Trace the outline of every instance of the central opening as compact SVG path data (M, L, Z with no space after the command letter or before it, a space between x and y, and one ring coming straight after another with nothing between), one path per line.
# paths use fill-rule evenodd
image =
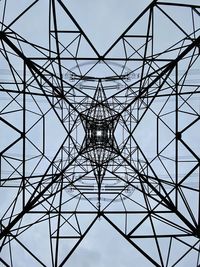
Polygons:
M86 142L87 146L94 146L94 149L96 146L96 148L100 146L103 147L108 147L112 145L114 141L114 129L113 122L109 120L101 121L103 120L99 120L93 119L95 120L88 120L85 125L86 125Z
M99 137L101 137L103 134L102 130L97 130L96 132L96 136Z

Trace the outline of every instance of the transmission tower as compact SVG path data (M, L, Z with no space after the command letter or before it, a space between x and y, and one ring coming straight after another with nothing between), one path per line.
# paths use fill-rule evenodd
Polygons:
M105 53L100 54L69 10L67 1L57 0L20 1L14 6L13 1L1 1L0 60L0 202L1 209L0 232L0 266L20 267L19 257L25 257L29 266L40 266L55 267L68 266L68 260L98 219L106 221L133 247L133 253L137 250L147 262L146 266L200 266L200 139L199 135L200 127L200 60L200 4L184 3L177 1L152 1L108 49ZM38 245L33 244L33 236L37 239ZM37 249L42 244L45 249ZM134 266L141 266L140 261Z

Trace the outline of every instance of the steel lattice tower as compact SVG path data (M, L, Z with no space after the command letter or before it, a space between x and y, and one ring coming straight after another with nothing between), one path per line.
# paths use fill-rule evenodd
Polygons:
M100 218L108 222L122 236L139 252L149 262L147 266L185 266L190 258L189 266L200 266L200 159L199 155L200 143L200 97L199 61L200 51L200 5L187 4L153 0L103 55L98 52L67 7L67 1L57 0L41 1L43 0L25 1L23 8L16 16L12 15L12 1L5 1L1 4L2 10L0 40L0 171L1 226L0 235L1 240L0 265L13 267L18 266L17 255L27 255L30 266L68 266L67 261L95 223ZM37 13L43 9L43 24L35 30L30 27L28 36L22 31L33 18L37 24ZM38 242L44 242L46 257L31 244L31 236L38 234Z

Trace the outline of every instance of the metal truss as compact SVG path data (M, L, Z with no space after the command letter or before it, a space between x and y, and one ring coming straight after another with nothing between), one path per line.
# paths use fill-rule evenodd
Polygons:
M55 0L44 1L40 0L26 1L19 13L16 5L16 15L12 17L12 1L1 1L2 15L0 38L0 150L1 248L0 261L2 266L20 266L19 255L25 256L29 266L67 266L67 261L99 217L104 219L118 231L133 247L133 254L137 249L147 261L147 266L199 266L200 262L199 238L200 234L200 159L199 155L200 103L199 57L200 53L200 5L184 4L162 1L153 1L132 23L104 54L99 54L67 7L67 1ZM38 249L31 240L35 236L45 249ZM34 29L35 22L38 26Z

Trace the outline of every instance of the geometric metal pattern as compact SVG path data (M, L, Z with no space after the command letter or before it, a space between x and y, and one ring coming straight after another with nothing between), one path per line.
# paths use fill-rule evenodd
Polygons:
M43 1L39 0L25 2L22 9L13 14L11 1L4 0L2 9L0 39L0 186L1 204L0 258L1 266L21 266L17 255L25 255L30 266L67 266L67 261L87 234L98 218L104 219L118 231L134 248L139 251L147 261L149 266L200 266L200 159L199 155L200 103L200 80L196 78L200 68L200 5L186 4L154 0L132 23L104 54L99 54L68 9L66 1L56 0ZM25 28L30 18L36 17L41 7L43 11L43 18L38 18L41 27L34 34ZM44 243L45 252L36 248L31 242L31 236L38 234L38 243Z

